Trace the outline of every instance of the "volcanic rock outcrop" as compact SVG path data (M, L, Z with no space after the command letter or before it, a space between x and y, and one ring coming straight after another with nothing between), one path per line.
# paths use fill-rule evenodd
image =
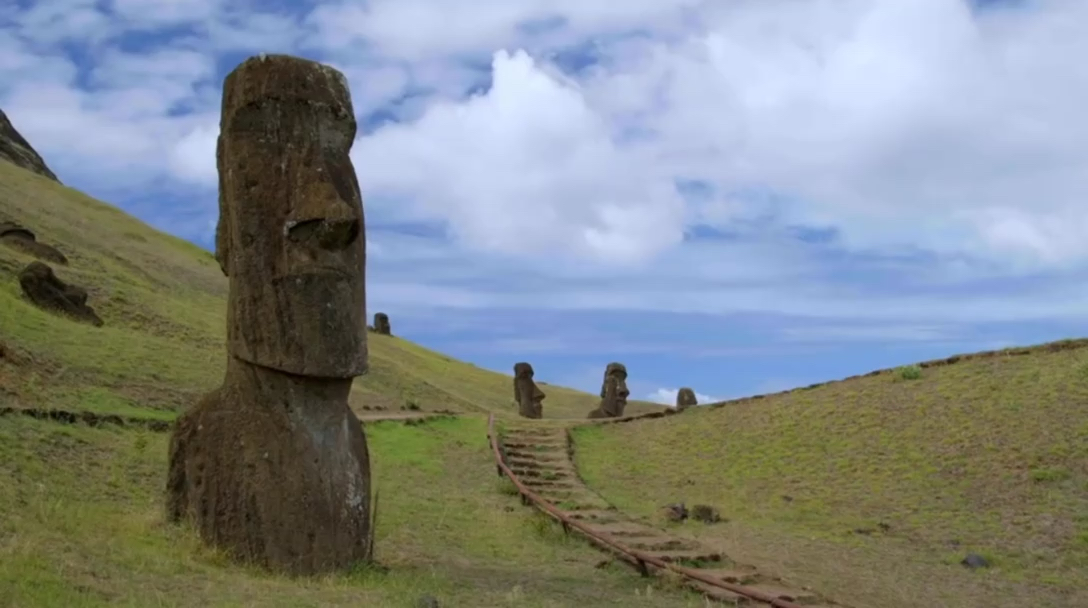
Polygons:
M223 383L178 419L170 441L166 502L169 520L190 519L204 540L239 561L254 563L282 573L304 575L339 571L372 558L373 536L369 454L362 426L347 404L353 377L366 373L368 358L365 318L365 238L362 199L349 153L357 128L347 83L341 72L314 62L281 54L248 58L225 78L217 156L220 212L216 236L216 258L230 282L227 318L228 363Z
M42 158L15 128L5 113L0 109L0 159L9 162L58 182L56 175L48 168Z
M86 290L78 286L66 284L57 277L51 267L41 262L35 261L27 265L18 275L19 284L23 292L32 303L43 309L64 314L76 320L89 323L95 326L102 326L103 322L91 307L86 304L88 294Z
M49 245L37 241L34 233L28 229L13 222L0 222L0 243L46 261L62 265L68 265L68 259L57 249Z
M625 365L614 362L607 365L600 395L601 401L599 407L589 413L589 418L602 418L621 417L624 412L629 394L626 384L627 373Z
M692 406L697 405L698 403L695 393L691 388L684 387L684 388L679 389L676 399L676 410L680 411Z
M519 414L524 417L537 419L542 418L542 402L546 395L536 384L533 380L534 372L532 366L526 362L519 362L514 365L514 398L519 410Z
M374 314L373 323L374 332L383 335L391 335L391 326L387 313L379 312Z

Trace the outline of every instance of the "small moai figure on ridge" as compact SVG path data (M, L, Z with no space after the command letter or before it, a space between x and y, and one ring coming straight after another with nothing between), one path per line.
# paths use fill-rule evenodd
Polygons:
M546 395L536 384L533 379L534 371L531 365L525 361L514 364L514 378L513 382L514 392L514 399L518 406L519 412L522 417L537 419L542 418L542 402Z
M626 384L627 372L626 367L621 363L614 362L607 365L605 372L600 395L601 399L600 405L589 414L588 418L610 418L623 416L629 394Z
M382 311L374 314L373 323L374 332L383 335L391 335L391 327L388 315Z
M676 399L676 410L681 411L691 406L697 405L698 403L695 393L690 387L679 388Z

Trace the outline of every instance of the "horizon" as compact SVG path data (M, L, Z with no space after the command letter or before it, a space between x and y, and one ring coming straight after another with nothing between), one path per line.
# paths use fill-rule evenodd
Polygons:
M783 390L946 356L1082 336L1088 315L1088 220L1079 209L1088 187L1088 73L1077 65L1087 48L1088 4L1065 0L893 0L876 5L858 0L836 4L773 0L635 2L611 7L564 3L483 3L470 12L454 1L277 2L254 11L247 2L178 0L170 4L134 1L55 0L46 5L16 0L16 14L0 25L0 106L62 182L210 251L217 217L215 147L222 80L244 58L261 53L289 53L332 65L347 75L360 128L352 153L367 213L367 313L388 312L394 334L478 366L510 374L515 361L530 361L539 380L596 393L608 361L627 365L631 398L672 404L678 387L692 387L702 403Z

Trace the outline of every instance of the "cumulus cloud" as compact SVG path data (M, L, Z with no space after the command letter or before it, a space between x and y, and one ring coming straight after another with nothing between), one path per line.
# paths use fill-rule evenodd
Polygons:
M586 105L577 85L543 72L527 54L498 51L493 58L493 83L489 92L460 103L438 102L414 123L389 126L361 140L353 152L357 169L371 196L406 197L423 216L445 219L467 247L514 253L567 252L611 259L636 260L678 243L683 235L683 205L666 174L658 172L644 155L613 143L607 122Z
M671 406L675 406L676 402L676 398L679 391L679 388L660 388L655 391L647 395L647 399L652 402L659 403ZM720 401L719 399L696 392L696 398L699 404L705 404Z

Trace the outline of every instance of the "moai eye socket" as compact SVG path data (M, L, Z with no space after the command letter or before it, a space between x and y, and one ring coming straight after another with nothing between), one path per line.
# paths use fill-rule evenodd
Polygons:
M331 251L338 251L349 247L358 237L361 231L360 222L355 219L319 219L302 220L289 226L287 230L289 238L295 242Z

